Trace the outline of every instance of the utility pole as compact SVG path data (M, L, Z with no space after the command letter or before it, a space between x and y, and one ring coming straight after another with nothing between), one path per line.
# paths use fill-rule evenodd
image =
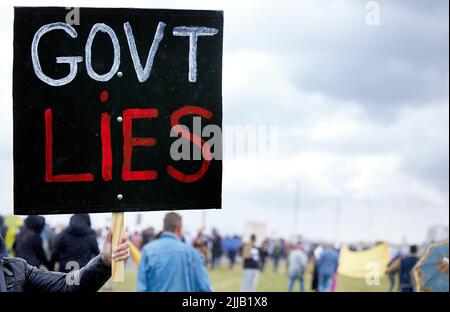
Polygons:
M204 230L206 230L207 220L207 215L205 210L202 210L201 213L201 228Z
M298 217L300 202L300 184L299 182L295 182L295 186L294 203L294 238L299 234L298 230Z
M372 242L373 238L373 228L372 230L373 224L373 217L371 208L369 205L368 212L368 238L369 242Z
M339 228L340 222L341 204L341 200L338 198L337 197L336 204L336 211L335 228L335 240L338 244L339 242Z

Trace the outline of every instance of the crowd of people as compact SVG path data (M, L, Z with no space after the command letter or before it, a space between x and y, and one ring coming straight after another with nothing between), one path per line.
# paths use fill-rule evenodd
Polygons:
M87 215L72 216L70 225L57 236L46 226L45 219L39 216L31 216L26 218L23 226L18 233L13 232L4 225L2 217L0 221L0 292L96 292L110 279L112 261L126 261L129 257L129 246L127 238L123 235L119 239L117 246L113 250L112 243L112 233L108 232L100 251L97 245L92 255L89 248L84 256L80 249L74 253L74 246L90 248L90 231L85 235L78 232L72 233L70 232L77 223L83 221L83 227L89 220ZM7 246L3 236L8 239L18 234L12 245ZM60 272L51 272L54 262L58 262ZM72 261L70 254L71 252L78 261ZM69 238L65 235L74 235ZM60 264L67 263L65 267ZM71 269L67 270L70 263ZM83 242L89 243L84 246ZM49 244L53 241L55 245Z
M24 220L24 224L19 230L16 236L10 252L16 257L24 259L31 265L38 268L43 267L49 270L55 270L66 273L71 271L76 267L80 268L84 266L92 259L100 253L99 243L97 240L97 234L91 227L90 217L86 214L80 214L71 216L69 225L58 234L45 222L45 218L41 216L29 216ZM2 236L6 237L6 226L3 231Z
M252 292L257 290L260 274L268 269L268 262L273 263L270 267L276 274L280 271L288 276L287 291L294 291L297 282L299 291L305 291L305 275L311 273L311 289L320 292L330 292L336 289L339 260L339 248L332 244L315 244L302 239L291 241L280 239L266 239L260 243L254 234L247 240L237 235L221 236L216 228L209 235L202 229L193 237L183 230L182 218L179 214L172 212L165 215L162 232L158 232L153 228L133 232L127 238L141 253L137 277L137 290L158 292L169 291L212 291L208 270L213 270L225 263L229 270L234 270L237 263L243 266L241 291ZM98 255L106 240L107 229L92 230L90 218L86 213L71 216L69 225L60 231L50 227L42 216L28 216L24 221L24 225L17 231L15 241L7 252L25 260L30 266L67 273L82 268ZM413 290L410 273L417 260L417 246L412 246L408 255L397 254L390 263L387 272L390 278L392 291L396 273L399 277L399 289L404 292ZM6 238L7 230L0 215L0 234ZM280 270L280 263L286 264L286 269Z

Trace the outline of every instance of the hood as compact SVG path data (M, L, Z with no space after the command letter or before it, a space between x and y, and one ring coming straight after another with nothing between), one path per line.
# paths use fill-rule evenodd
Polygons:
M75 236L84 236L89 235L94 233L94 232L91 228L91 223L90 218L88 214L76 214L71 217L70 223L68 229L67 227L67 232Z
M1 234L0 235L0 257L2 257L6 255L6 248L4 240Z
M44 217L40 216L36 216L32 215L27 217L24 222L26 228L27 228L39 234L42 232L45 226L45 221Z

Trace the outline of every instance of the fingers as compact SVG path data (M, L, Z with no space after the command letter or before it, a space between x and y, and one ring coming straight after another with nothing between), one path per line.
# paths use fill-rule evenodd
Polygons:
M128 240L127 236L124 234L121 236L120 242L119 240L119 244L122 244L127 242Z
M119 251L115 252L114 252L112 256L115 261L120 261L127 260L129 257L129 250L127 249Z
M115 261L123 261L128 259L129 255L129 245L127 240L126 237L122 237L118 246L114 250L112 256Z
M127 242L125 240L125 243L122 243L117 246L114 250L113 252L115 253L118 252L126 250L128 251L129 250L129 246Z
M118 262L125 261L128 259L128 256L126 256L124 257L115 259L114 261Z
M118 262L122 261L126 261L129 257L128 253L127 255L116 258L114 258L114 261Z
M112 259L115 261L124 261L128 259L130 254L129 250L129 246L127 237L125 233L122 233L122 234L117 246L112 250ZM107 239L110 243L112 240L112 231L110 230L107 235Z
M128 254L128 250L124 250L124 251L115 252L113 255L114 260L115 259L127 256Z

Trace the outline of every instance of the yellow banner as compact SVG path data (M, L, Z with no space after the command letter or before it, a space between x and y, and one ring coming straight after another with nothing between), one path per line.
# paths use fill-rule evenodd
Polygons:
M349 277L358 278L366 278L370 274L379 274L380 277L384 275L390 260L389 248L387 244L380 244L368 250L360 251L350 251L346 246L342 246L340 252L338 273Z
M139 249L130 241L128 241L128 242L130 249L130 254L136 266L137 268L138 266L140 261L141 255L141 253Z

